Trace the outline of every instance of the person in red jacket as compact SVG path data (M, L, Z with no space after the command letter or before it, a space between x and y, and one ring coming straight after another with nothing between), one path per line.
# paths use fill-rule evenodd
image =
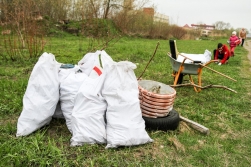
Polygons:
M218 43L218 47L217 48L219 49L215 49L214 52L214 60L218 60L218 65L221 65L227 63L227 59L228 60L230 56L230 52L227 45L220 43Z
M236 46L240 44L240 40L236 35L236 31L233 31L232 34L229 39L230 51L230 56L234 56L234 51Z

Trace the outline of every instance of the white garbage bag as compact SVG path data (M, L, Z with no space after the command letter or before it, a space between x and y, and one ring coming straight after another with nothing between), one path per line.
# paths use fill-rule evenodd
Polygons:
M52 117L52 118L61 119L65 119L65 118L61 109L60 100L57 105L54 113Z
M109 67L114 64L114 62L112 58L103 50L100 52L101 57L100 57L102 64L103 67Z
M108 72L104 83L104 87L102 93L108 105L106 114L107 124L106 128L107 138L107 144L106 148L109 148L121 146L130 146L144 144L153 141L148 135L145 129L145 125L140 108L140 104L138 96L139 94L138 86L138 82L135 75L133 70L136 68L136 65L130 62L122 61L123 62L114 63L110 68Z
M78 65L83 72L87 75L89 76L90 72L91 72L94 65L95 59L95 53L87 53L78 63Z
M107 65L111 64L113 61L111 57L103 50L102 51L98 50L94 53L87 53L78 63L78 65L83 72L87 75L89 76L91 72L97 63L100 64L101 69L102 68Z
M75 97L80 87L87 77L87 75L81 71L79 67L77 66L73 67L75 68L65 69L60 69L59 75L60 77L60 86L59 90L60 94L60 103L62 112L66 121L66 123L68 130L72 133L71 125L71 121L72 111L74 107L74 103Z
M40 57L38 61L35 65L33 69L29 79L27 88L23 98L23 109L17 123L17 131L16 136L24 136L28 135L47 124L49 124L55 111L57 105L59 100L59 84L58 73L60 65L55 59L55 55L48 53L44 52Z
M71 146L80 146L84 144L93 144L97 143L101 144L106 142L105 112L107 107L107 104L101 93L101 89L103 88L103 84L106 74L102 67L106 68L110 62L113 63L112 59L110 59L110 56L105 54L105 52L101 53L102 52L96 52L94 56L94 61L92 69L88 77L84 81L76 95L75 99L74 108L73 108L71 121L72 131Z

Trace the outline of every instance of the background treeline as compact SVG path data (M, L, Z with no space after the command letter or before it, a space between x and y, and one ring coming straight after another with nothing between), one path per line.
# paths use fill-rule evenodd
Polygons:
M143 8L150 0L127 1L121 0L35 0L0 0L0 29L1 33L0 46L0 58L14 61L24 57L28 58L37 57L43 52L44 47L48 42L48 37L64 37L69 34L73 34L82 37L88 38L91 47L93 45L93 41L99 41L98 43L107 43L112 39L119 38L126 35L154 39L152 38L165 39L195 39L199 37L201 31L200 29L190 30L185 29L176 25L171 25L167 23L155 22L152 16L148 15L143 12ZM228 35L231 30L230 25L223 22L217 22L216 25L220 30L215 30L217 34L217 38Z
M191 32L175 25L169 25L168 23L154 22L152 16L144 14L142 8L148 4L149 0L128 1L120 0L45 0L0 0L0 18L2 30L13 30L10 32L19 34L24 33L37 33L41 34L46 33L52 33L54 26L64 29L72 33L99 36L109 35L113 29L110 27L103 28L108 24L104 20L108 20L112 22L117 30L121 33L129 35L136 35L151 38L161 38L166 39L172 37L178 39L187 38L187 34L193 38L195 36L199 36L200 30ZM231 25L220 21L215 23L216 29L223 30L231 29ZM44 22L37 27L36 26L38 21L46 19L51 22ZM74 22L76 25L66 25ZM103 20L103 21L96 21L98 20Z

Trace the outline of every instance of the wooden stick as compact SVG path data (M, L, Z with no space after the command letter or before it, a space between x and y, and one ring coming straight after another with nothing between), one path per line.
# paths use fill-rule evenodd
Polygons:
M175 87L190 86L194 86L198 88L204 89L211 88L221 88L231 91L235 93L236 93L238 92L225 86L219 85L209 85L202 87L198 85L191 83L187 83L189 84L182 84L174 85L170 85L171 87Z
M225 77L236 82L237 80L234 79L228 76L213 69L209 67L204 65L201 63L199 63L200 65L212 71ZM193 62L195 61L181 54L178 54L186 58L187 59L191 60Z
M193 62L195 61L179 53L178 54L186 58L187 59L191 60ZM218 60L212 60L210 61L217 62L218 62ZM201 64L201 63L200 62L200 64Z
M159 45L159 41L156 46L155 50L151 58L145 68L141 75L139 76L137 80L139 80L141 78L145 71L148 66L152 60L155 55Z
M212 68L205 66L202 64L200 62L200 66L201 64L202 66L207 68L208 69L212 70L212 71L225 77L236 82L237 80L234 79L228 76L217 71L212 69Z
M189 124L191 127L200 132L207 135L209 134L209 129L202 125L195 122L184 117L180 116L180 120L185 122Z

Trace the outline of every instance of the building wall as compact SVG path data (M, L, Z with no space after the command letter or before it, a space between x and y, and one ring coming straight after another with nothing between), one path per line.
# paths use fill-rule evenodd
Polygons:
M152 8L143 8L143 12L148 15L150 16L154 16L154 9Z
M155 22L168 23L169 23L169 17L166 15L159 13L155 13L154 8L143 8L143 12L148 15L153 17L153 21Z
M168 23L169 23L169 17L163 14L157 13L155 13L154 18L154 22Z

